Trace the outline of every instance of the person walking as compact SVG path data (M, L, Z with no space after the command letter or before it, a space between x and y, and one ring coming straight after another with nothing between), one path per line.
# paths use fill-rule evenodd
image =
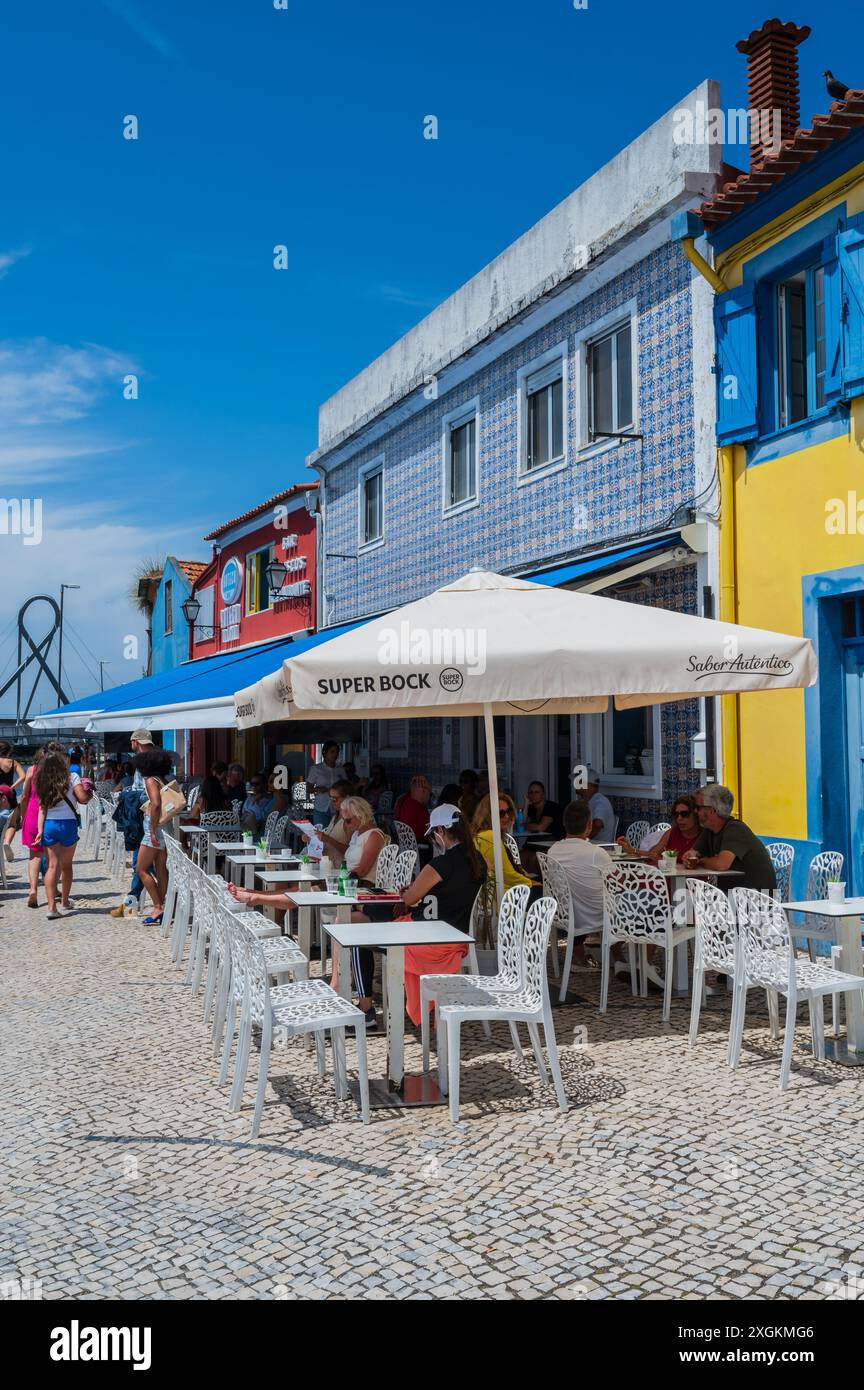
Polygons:
M132 764L142 775L145 790L142 797L143 819L143 837L137 855L137 872L152 901L151 914L143 920L145 925L161 924L168 884L167 849L164 833L159 824L161 813L161 791L172 771L172 759L166 751L153 747L136 755Z
M128 826L123 827L125 847L132 849L132 878L129 891L121 904L110 912L111 917L135 916L140 910L140 898L144 885L138 872L137 861L140 844L137 825L132 825L130 815ZM150 731L145 727L139 727L129 736L134 759L139 754L153 749L154 745ZM130 810L133 805L140 805L141 796L145 791L144 780L139 770L134 768L131 782L125 790L139 793L138 803L129 796ZM133 839L139 840L135 846L130 843ZM124 791L120 790L120 798L124 796Z
M14 756L13 747L6 741L0 741L0 783L9 786L13 793L23 786L26 774L21 765ZM15 825L8 825L3 837L3 852L7 861L12 862L15 856L12 846L15 830Z
M93 793L83 785L79 774L70 772L68 760L62 752L50 751L40 761L33 780L38 803L36 840L46 851L48 862L44 877L49 919L55 919L75 910L70 896L73 879L73 857L78 840L79 818L76 804L87 804ZM58 879L61 887L61 900L59 910L56 898Z
M38 826L39 804L34 785L35 774L45 754L45 749L39 746L34 753L33 762L27 770L21 796L20 805L21 835L22 843L29 853L28 870L29 893L27 901L28 908L36 908L38 904L38 886L40 872L47 864L42 846L38 839Z

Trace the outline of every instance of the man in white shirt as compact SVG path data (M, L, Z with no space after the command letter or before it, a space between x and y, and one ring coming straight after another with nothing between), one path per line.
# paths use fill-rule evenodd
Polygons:
M614 842L617 825L617 817L610 800L599 791L599 776L593 768L588 768L586 774L587 778L585 793L591 812L593 828L589 837L592 841L610 843Z
M314 809L313 820L316 825L326 826L331 819L330 790L335 782L346 780L345 768L337 763L339 744L334 741L328 741L322 745L322 761L311 765L308 770L306 780L310 791L314 796Z
M570 887L577 938L574 944L574 963L585 965L584 937L590 933L603 934L603 912L602 872L613 864L611 856L599 846L590 842L593 824L589 802L578 798L566 807L563 818L566 838L553 844L548 851L548 857L564 869Z

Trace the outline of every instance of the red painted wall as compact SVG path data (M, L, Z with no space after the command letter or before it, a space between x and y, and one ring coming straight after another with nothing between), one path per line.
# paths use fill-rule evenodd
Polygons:
M236 531L225 533L220 553L195 585L195 595L200 599L202 590L215 582L214 636L193 642L190 655L197 659L220 652L267 641L299 630L314 629L316 624L315 602L316 586L315 520L302 505L284 515L271 513L267 513L256 528L237 537ZM273 607L257 614L247 614L248 555L272 542L276 544L275 557L284 562L290 559L303 559L306 567L286 577L286 585L304 579L310 583L310 595L278 601ZM223 574L230 560L236 560L242 570L242 590L237 601L240 607L239 634L223 641L221 615L229 606L221 595ZM286 550L284 543L289 535L297 535L297 544ZM202 610L199 621L205 618Z

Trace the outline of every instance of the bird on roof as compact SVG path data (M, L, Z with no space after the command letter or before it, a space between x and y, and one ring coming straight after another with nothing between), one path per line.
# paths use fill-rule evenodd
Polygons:
M828 93L833 99L840 100L845 100L847 94L850 89L848 85L836 78L830 70L825 70L823 74L826 80L826 88Z

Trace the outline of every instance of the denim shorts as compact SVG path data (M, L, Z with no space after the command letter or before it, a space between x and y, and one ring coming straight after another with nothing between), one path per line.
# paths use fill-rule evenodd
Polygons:
M151 848L150 818L146 813L143 817L143 835L141 845L145 848ZM156 833L154 838L159 849L165 850L167 848L163 829L157 827Z
M73 817L57 819L45 819L41 844L45 847L54 846L63 846L67 847L75 845L78 840L78 825Z

